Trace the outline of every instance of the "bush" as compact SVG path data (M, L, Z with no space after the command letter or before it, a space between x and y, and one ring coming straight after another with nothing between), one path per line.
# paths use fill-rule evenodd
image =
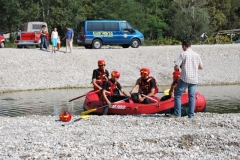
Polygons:
M175 39L169 38L159 38L161 39L153 40L148 40L146 39L144 43L144 45L149 46L156 45L154 46L161 45L181 45L182 43L182 42Z

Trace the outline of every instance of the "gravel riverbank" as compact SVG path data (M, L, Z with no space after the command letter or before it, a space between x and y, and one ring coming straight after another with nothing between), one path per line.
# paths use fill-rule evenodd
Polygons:
M0 150L0 159L12 159L16 160L21 159L61 159L65 160L80 159L98 159L133 160L162 159L180 159L189 160L196 159L207 160L212 159L231 160L229 159L239 160L240 154L240 114L223 114L223 115L208 113L198 113L193 120L184 117L175 119L159 115L133 116L91 116L90 118L81 120L68 125L62 126L63 122L54 121L59 117L45 116L15 117L11 118L5 117L1 117L0 126L0 139L1 143ZM73 119L78 119L75 115Z
M207 159L220 159L224 160L235 159L239 160L240 154L240 114L225 114L197 113L192 121L186 117L174 119L160 115L124 116L94 116L69 124L63 122L57 121L59 118L55 116L39 116L35 115L24 117L1 117L0 126L0 160L42 159L61 159L65 160L80 159L108 159L125 160L168 159ZM0 49L0 93L12 91L44 89L79 87L91 87L91 78L93 69L97 68L97 60L104 58L107 64L106 68L110 71L117 68L121 73L120 83L124 86L133 86L136 80L139 76L139 68L148 66L151 70L151 75L156 77L159 85L168 85L171 83L174 61L182 51L181 46L156 46L154 47L141 47L137 49L123 49L119 47L113 47L97 50L89 50L81 48L74 48L73 53L64 53L65 49L63 48L55 54L37 49ZM192 46L192 49L200 54L204 65L204 70L199 71L199 85L240 84L240 74L239 70L240 52L240 44L233 44L231 45L206 45ZM74 116L73 120L78 119L80 117ZM63 127L62 124L68 124Z
M0 92L24 90L46 89L57 88L82 87L91 87L91 78L93 69L97 69L97 61L104 58L107 64L106 68L110 71L117 69L121 74L120 82L124 86L133 86L136 80L139 76L139 70L143 67L149 67L151 70L151 75L156 77L159 85L170 85L172 78L172 76L174 61L182 51L181 46L157 46L143 47L145 46L135 49L131 48L125 49L118 47L114 47L96 50L92 49L74 48L73 53L64 54L65 48L63 48L55 54L37 49L7 49L9 48L0 49ZM224 84L240 84L240 78L239 66L240 56L240 44L232 44L230 45L193 45L192 49L200 54L204 65L204 70L199 72L199 85Z

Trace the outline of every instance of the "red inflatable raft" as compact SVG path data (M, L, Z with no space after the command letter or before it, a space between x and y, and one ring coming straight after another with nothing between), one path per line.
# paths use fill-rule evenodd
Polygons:
M134 103L130 98L128 103L123 100L118 102L114 104L114 103L109 107L108 114L113 114L124 115L128 114L129 115L144 114L165 113L172 113L173 111L174 103L174 99L173 98L167 99L169 100L162 101L157 97L150 97L157 101L153 101L155 102L150 104ZM100 107L106 105L106 104L99 100L98 94L93 91L91 91L86 94L85 102L84 100L83 108L86 112L86 110L94 109L98 108L97 110L92 113L98 114L102 114L104 108L99 108ZM205 112L206 108L206 101L205 97L201 94L197 92L195 94L195 112ZM188 94L183 94L181 98L182 105L182 109L188 110Z

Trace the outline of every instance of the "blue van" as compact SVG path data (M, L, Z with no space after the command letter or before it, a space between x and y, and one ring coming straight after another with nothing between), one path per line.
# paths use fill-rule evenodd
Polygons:
M85 46L86 49L99 49L104 45L110 45L114 44L116 45L120 45L124 48L128 48L130 46L133 48L138 48L139 46L140 45L144 43L144 37L142 33L132 27L127 21L117 20L84 20L86 21L81 21L78 23L77 32L77 42L79 46Z

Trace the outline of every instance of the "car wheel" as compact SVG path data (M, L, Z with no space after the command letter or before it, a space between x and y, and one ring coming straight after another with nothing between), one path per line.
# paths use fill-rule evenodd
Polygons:
M97 39L95 39L92 44L92 48L95 49L100 49L102 47L102 43L101 40Z
M131 42L131 47L134 48L138 48L140 44L139 40L137 39L133 39Z
M3 41L0 46L0 48L4 48L5 45Z

